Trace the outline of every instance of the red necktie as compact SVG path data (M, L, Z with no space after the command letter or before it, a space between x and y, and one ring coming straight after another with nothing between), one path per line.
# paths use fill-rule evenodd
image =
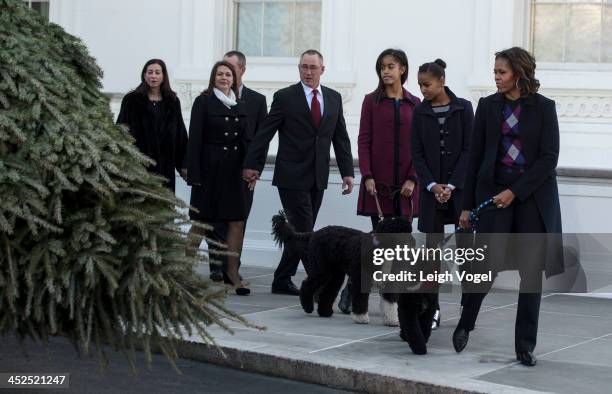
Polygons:
M315 89L314 91L313 89L313 96L311 104L311 113L313 121L316 127L319 128L321 120L321 115L320 104L317 98L317 93L319 92Z

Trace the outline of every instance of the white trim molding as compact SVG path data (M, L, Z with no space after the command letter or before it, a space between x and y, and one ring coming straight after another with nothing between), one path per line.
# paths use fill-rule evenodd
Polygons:
M612 91L608 90L601 90L597 91L593 90L555 89L543 89L541 93L550 98L555 100L558 118L583 119L598 119L605 120L612 119ZM472 102L477 103L479 99L495 93L495 90L488 87L471 87L470 89Z

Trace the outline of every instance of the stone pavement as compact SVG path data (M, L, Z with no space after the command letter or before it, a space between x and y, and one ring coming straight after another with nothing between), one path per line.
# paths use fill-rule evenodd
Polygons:
M497 291L488 295L467 347L460 355L453 351L451 338L459 313L459 294L441 294L442 326L433 333L428 345L428 355L416 357L398 335L398 328L383 326L378 308L378 295L370 296L370 325L358 325L337 310L332 318L319 318L316 313L309 315L302 311L297 297L271 294L272 269L246 266L240 270L253 292L249 297L230 296L226 304L255 324L265 326L266 330L260 331L233 324L234 335L212 328L215 338L226 354L226 359L195 337L181 346L181 356L222 364L250 371L327 385L347 390L374 392L493 392L516 393L540 392L575 393L609 393L612 389L612 299L556 294L544 295L541 306L539 337L535 354L538 358L538 365L532 368L524 367L514 360L514 328L517 294L509 291ZM305 274L299 271L294 281L298 287ZM201 274L207 275L207 267L201 267Z

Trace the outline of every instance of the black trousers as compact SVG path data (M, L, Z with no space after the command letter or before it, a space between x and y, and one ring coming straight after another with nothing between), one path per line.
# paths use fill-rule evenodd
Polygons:
M447 210L436 210L434 217L434 233L426 233L426 248L437 248L439 244L444 238L444 226L445 218L447 214ZM431 299L434 303L435 309L438 310L440 309L439 302L439 294L437 291L434 293L432 293ZM433 267L433 269L439 272L440 271L441 261L435 261ZM453 209L450 207L446 209Z
M298 232L308 232L312 231L323 199L324 191L314 188L309 191L283 189L279 188L279 194L284 211L289 222ZM300 260L302 260L304 267L308 273L309 268L307 259L304 253L304 249L294 242L287 242L284 247L282 256L278 266L274 273L274 277L273 286L282 286L288 283L296 273Z
M218 223L212 223L213 229L206 235L213 240L227 245L227 238L228 226L226 222L220 222ZM247 189L247 196L246 200L247 204L247 217L245 220L243 235L246 230L247 221L252 207L254 195L254 191L248 190L248 186L245 182L245 186ZM218 255L214 257L223 262L223 273L224 279L228 282L226 274L227 255ZM217 271L222 268L217 265L210 264L210 268L211 272L216 270ZM211 243L208 248L212 251L218 250L217 246ZM241 265L241 261L239 261L239 266Z
M539 267L532 267L520 265L518 270L521 280L515 325L515 352L527 351L532 352L536 346L540 304L541 298L541 286L538 292L533 291L541 285L542 271ZM486 212L482 214L478 223L478 232L483 233L542 233L546 231L534 198L530 197L523 202L515 199L509 207ZM473 292L465 295L463 310L457 326L468 330L473 330L482 302L492 286L493 281L489 281L480 292ZM531 250L525 253L537 253ZM530 291L522 291L526 288Z

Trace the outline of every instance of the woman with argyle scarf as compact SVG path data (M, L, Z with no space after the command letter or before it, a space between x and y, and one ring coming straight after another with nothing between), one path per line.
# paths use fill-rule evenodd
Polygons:
M537 360L533 354L536 343L541 295L542 271L549 277L563 271L563 249L559 240L562 232L560 206L555 170L559 153L559 130L554 101L537 93L540 83L535 77L536 62L533 56L523 48L514 47L496 53L494 71L497 93L480 99L475 116L463 197L463 209L459 221L462 228L468 228L469 213L481 203L492 197L495 209L481 213L478 223L478 232L497 235L491 239L501 240L504 247L495 246L499 258L489 259L494 272L510 269L518 270L521 278L515 328L515 349L517 360L528 366L534 366ZM455 351L460 352L466 347L470 332L474 327L482 302L492 285L491 280L487 285L470 291L465 297L462 314L452 338ZM510 246L517 233L529 233L535 241L528 248L523 245ZM507 257L514 252L513 258Z

